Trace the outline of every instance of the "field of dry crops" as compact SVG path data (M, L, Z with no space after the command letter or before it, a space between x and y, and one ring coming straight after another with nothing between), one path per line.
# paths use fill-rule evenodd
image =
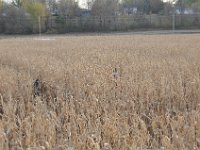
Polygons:
M12 149L19 150L23 149L32 150L123 150L150 149L185 149L191 150L200 148L200 35L106 35L102 36L63 36L51 37L48 39L38 39L35 37L0 38L0 149L5 150ZM33 82L37 79L45 86L45 90L41 91L41 95L34 97Z

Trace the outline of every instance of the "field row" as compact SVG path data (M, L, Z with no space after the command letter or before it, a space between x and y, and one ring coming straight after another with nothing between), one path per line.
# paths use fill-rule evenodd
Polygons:
M63 36L38 38L34 37L24 37L0 39L0 131L0 149L40 149L97 150L101 149L106 150L111 149L115 150L156 149L200 149L200 58L200 35L121 35L111 36ZM40 83L36 86L36 80Z

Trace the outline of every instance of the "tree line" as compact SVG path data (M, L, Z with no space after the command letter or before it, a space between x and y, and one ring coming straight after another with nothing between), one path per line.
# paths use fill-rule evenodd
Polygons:
M187 7L191 7L195 10L199 10L200 2L200 0L169 0L164 2L163 0L87 0L85 5L85 9L89 10L91 15L97 16L104 15L112 16L125 13L124 12L124 10L136 8L137 12L146 14L153 13L157 14L158 13L162 14L167 12L165 10L168 8L173 7L174 3L177 7L181 7L181 9L185 9ZM67 16L70 17L74 17L80 15L81 11L84 9L80 7L77 0L14 0L10 3L6 3L5 1L1 0L0 1L0 12L6 14L6 9L10 9L10 11L14 11L11 9L15 9L19 11L23 11L28 14L34 19L38 17L39 16L46 16L54 14Z
M189 8L195 12L199 12L200 8L200 0L170 0L166 1L160 0L87 0L84 8L80 6L77 0L14 0L10 3L6 3L4 0L0 0L0 28L0 32L6 28L10 25L9 30L12 30L12 25L20 21L20 18L25 18L32 20L28 24L20 22L20 25L25 27L31 24L33 25L38 23L38 18L45 16L57 16L58 19L63 17L68 18L72 18L86 16L99 16L101 17L106 16L110 16L110 17L114 16L140 14L159 14L161 15L173 13L175 9L179 9L180 13L184 13L185 10ZM31 28L28 30L32 30ZM8 19L5 18L12 18Z

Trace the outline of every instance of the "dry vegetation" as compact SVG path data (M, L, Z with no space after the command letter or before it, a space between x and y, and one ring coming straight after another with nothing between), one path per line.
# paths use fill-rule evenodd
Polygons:
M0 117L0 150L14 149L19 150L23 149L34 150L38 149L55 150L124 150L147 149L200 149L200 143L200 35L124 35L122 36L83 36L55 37L55 40L37 40L33 37L9 38L0 40L0 111L2 115ZM38 79L47 87L42 96L33 97L33 82ZM56 94L56 98L52 96Z

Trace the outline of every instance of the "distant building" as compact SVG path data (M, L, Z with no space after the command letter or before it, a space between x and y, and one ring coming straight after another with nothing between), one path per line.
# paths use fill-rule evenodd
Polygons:
M180 8L176 8L176 14L194 14L194 13L193 9L189 8L185 8L184 10Z
M91 16L91 10L86 9L82 8L80 8L77 12L77 14L76 15L80 17L87 17Z
M123 10L124 14L130 15L135 14L138 12L138 8L133 6L134 7L124 7Z
M51 13L52 16L58 16L60 14L58 9L54 9Z

